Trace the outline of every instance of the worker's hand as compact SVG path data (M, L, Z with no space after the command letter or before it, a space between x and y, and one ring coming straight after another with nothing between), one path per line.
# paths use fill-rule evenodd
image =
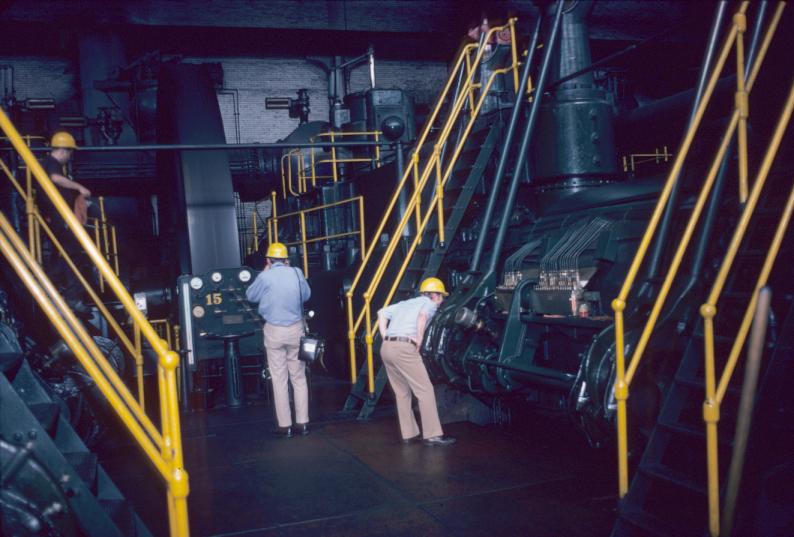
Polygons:
M91 191L81 185L77 185L79 193L86 198L90 198L91 196Z

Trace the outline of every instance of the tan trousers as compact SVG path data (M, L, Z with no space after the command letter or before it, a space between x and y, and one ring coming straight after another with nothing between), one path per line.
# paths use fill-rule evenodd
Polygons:
M296 422L300 424L308 423L308 390L305 369L305 363L298 359L300 338L303 332L303 323L299 322L287 327L277 326L266 323L264 327L264 342L269 370L272 378L275 408L279 427L288 427L292 425L291 411L289 402L288 379L292 384L294 397Z
M412 408L412 391L418 400L422 426L423 439L444 435L439 419L433 386L418 351L413 344L406 342L384 341L381 346L380 352L387 374L389 381L394 392L402 439L408 439L416 436L420 433Z

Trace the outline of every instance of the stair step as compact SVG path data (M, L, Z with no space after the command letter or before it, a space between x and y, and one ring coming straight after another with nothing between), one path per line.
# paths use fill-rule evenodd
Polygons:
M644 465L641 463L638 470L653 478L670 482L678 486L703 495L707 495L705 487L698 483L689 476L672 468L667 467L661 464L654 464Z
M134 536L137 534L136 523L136 515L129 501L121 499L99 499L99 503L104 511L117 526L122 535L129 536Z
M57 403L47 402L42 403L37 403L29 404L28 407L42 427L47 432L49 436L53 437L57 428L58 420L60 413L60 407Z
M63 455L81 479L92 492L96 492L97 467L98 467L96 454L91 452L81 452L64 452Z
M638 510L620 511L620 521L631 525L645 532L640 534L630 531L623 531L619 530L613 533L613 537L637 537L645 535L659 537L692 537L693 534L690 528L678 528L674 526L667 521L644 511Z
M696 428L689 425L677 422L673 422L659 419L658 425L670 431L681 434L697 437L703 439L705 438L705 426L702 428Z
M675 381L679 384L687 388L702 391L705 395L705 379L698 377L697 378L685 376L681 374L677 374L675 377ZM732 396L739 397L741 393L741 389L735 384L729 384L725 394L728 396Z

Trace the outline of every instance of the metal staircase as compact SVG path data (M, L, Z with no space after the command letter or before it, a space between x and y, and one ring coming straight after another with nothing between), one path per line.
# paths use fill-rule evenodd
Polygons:
M400 281L397 291L399 299L407 298L415 294L420 282L425 278L436 275L448 251L449 243L456 234L489 163L495 155L495 151L504 129L504 123L497 113L496 117L488 116L481 117L473 128L447 183L444 189L444 197L446 201L444 212L444 226L445 236L449 238L444 246L439 242L438 221L432 218ZM342 413L352 413L361 405L357 419L369 419L376 407L387 381L385 369L379 364L374 382L376 388L373 395L367 389L367 363L364 362L343 408ZM376 354L380 345L380 339L378 335L373 343Z
M29 534L146 537L152 535L97 461L97 456L87 448L64 415L65 406L24 360L13 377L0 374L0 471L3 491L0 501L4 515L0 533L7 535Z
M617 521L612 533L612 537L664 537L709 535L708 453L704 420L704 389L707 385L704 324L702 320L697 324L664 399L661 409L626 496L620 502ZM775 371L783 371L791 361L785 337L794 323L794 290L785 273L793 254L789 241L774 256L774 242L784 237L788 226L794 192L790 193L786 208L781 207L786 200L778 194L791 189L791 170L770 177L763 203L755 210L744 240L733 261L733 268L720 298L720 310L726 313L715 321L713 338L716 372L727 370L734 342L742 331L743 314L757 288L756 277L759 267L770 259L777 262L770 278L775 304L772 311L787 312L781 323L783 329L776 340L766 344L761 368L767 378ZM719 404L719 427L716 437L718 483L724 488L732 453L739 406L740 391L735 380L726 387L724 398ZM743 362L738 362L733 378L742 376ZM773 254L767 255L767 246Z

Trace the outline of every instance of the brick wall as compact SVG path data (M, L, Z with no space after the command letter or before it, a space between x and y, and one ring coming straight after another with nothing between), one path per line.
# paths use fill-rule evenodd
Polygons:
M14 79L17 99L22 100L29 98L52 98L59 102L65 101L75 96L77 92L77 85L76 66L70 61L63 59L50 59L30 57L0 57L0 65L14 67Z
M327 77L320 68L310 64L303 58L228 58L196 57L184 60L191 62L220 62L223 67L226 87L239 90L239 118L240 142L273 142L287 136L297 125L297 120L289 118L285 110L265 110L265 99L269 97L295 97L297 88L308 88L311 101L310 120L328 120ZM55 99L61 105L78 96L77 68L74 62L64 59L27 57L11 58L0 57L0 65L14 65L17 98L21 100L30 97L47 97ZM383 88L400 88L409 92L417 103L433 104L446 78L447 68L446 62L416 61L380 61L376 59L376 85ZM224 121L227 141L233 144L236 140L233 98L230 94L219 95L219 103ZM350 91L358 91L369 87L369 69L363 65L350 72Z
M254 142L274 142L287 136L297 125L297 119L291 119L285 110L265 110L265 99L271 97L296 97L296 89L308 88L311 102L310 120L328 121L327 75L320 68L309 63L302 58L192 58L185 61L197 62L204 61L222 63L226 88L238 89L240 101L240 139L241 143ZM433 103L447 76L447 67L445 62L396 61L380 61L376 60L376 86L386 88L399 88L408 91L417 103ZM235 142L233 99L232 95L219 95L219 102L224 120L227 141ZM369 73L366 65L352 70L350 78L350 91L358 91L369 87Z

